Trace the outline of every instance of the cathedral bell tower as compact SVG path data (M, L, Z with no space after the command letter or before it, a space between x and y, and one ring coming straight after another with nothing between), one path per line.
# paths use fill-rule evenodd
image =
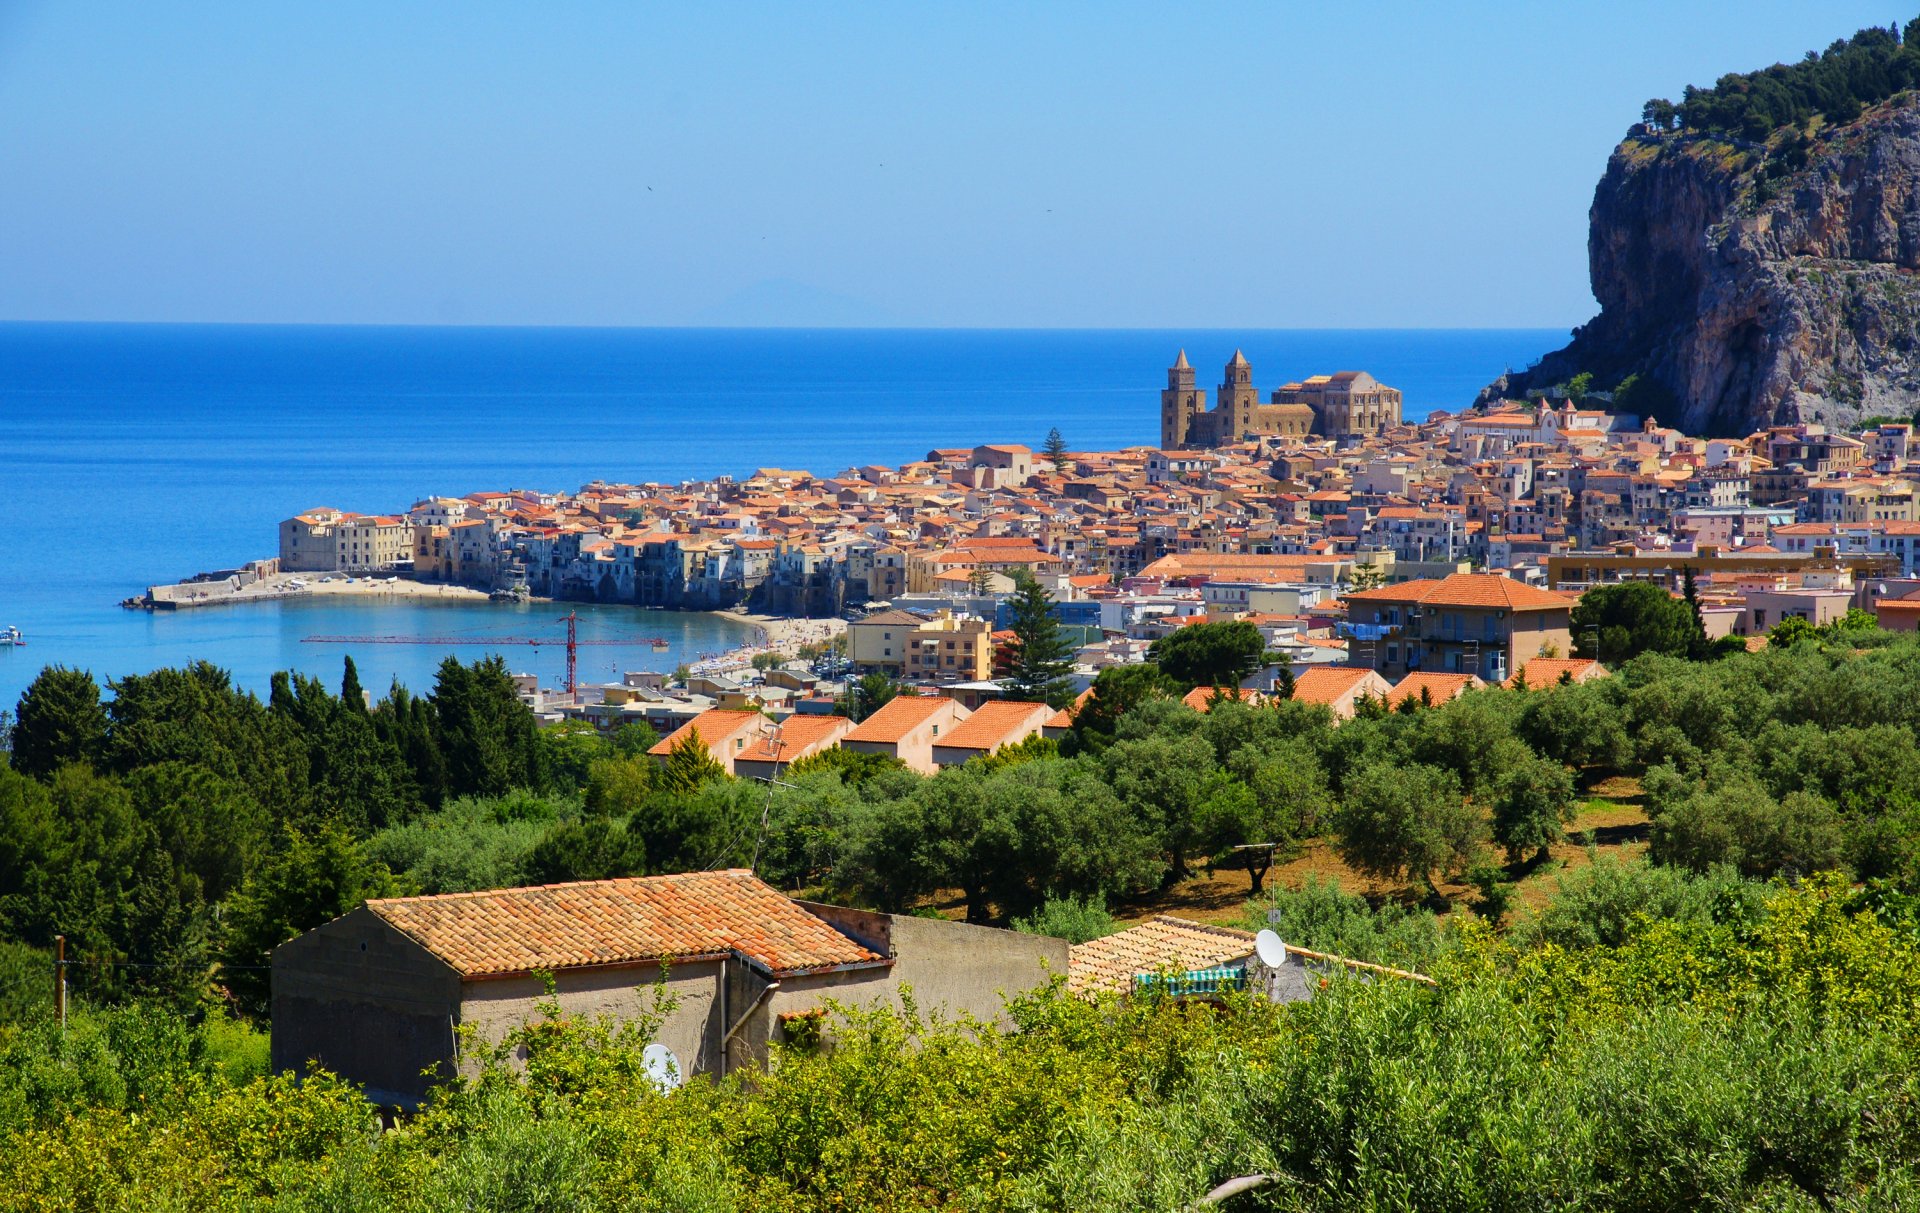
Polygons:
M1238 442L1253 429L1254 410L1258 403L1258 392L1253 386L1250 365L1238 349L1226 365L1216 404L1216 412L1220 417L1213 445L1227 445Z
M1172 450L1185 446L1196 437L1193 433L1195 419L1206 412L1206 393L1195 387L1195 372L1182 349L1175 364L1168 371L1168 386L1161 394L1161 449Z

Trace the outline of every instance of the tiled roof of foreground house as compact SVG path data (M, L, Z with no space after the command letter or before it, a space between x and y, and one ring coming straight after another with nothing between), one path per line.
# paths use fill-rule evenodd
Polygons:
M1169 969L1182 972L1207 968L1248 957L1253 951L1255 936L1250 932L1191 921L1168 915L1160 915L1124 931L1069 948L1068 989L1073 992L1131 991L1135 975Z
M736 951L775 976L844 965L885 963L883 957L859 945L743 868L719 871L562 884L461 894L369 900L366 907L468 978L585 966L722 957Z

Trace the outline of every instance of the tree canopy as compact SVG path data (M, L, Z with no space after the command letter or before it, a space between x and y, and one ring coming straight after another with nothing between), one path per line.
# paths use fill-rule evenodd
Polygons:
M1749 72L1724 74L1709 89L1688 85L1679 104L1663 98L1652 99L1642 108L1642 122L1656 130L1682 130L1760 140L1782 127L1804 124L1817 115L1836 123L1851 122L1864 110L1920 83L1920 18L1903 27L1867 28L1832 43L1823 52L1808 51L1802 60Z
M1570 616L1576 656L1598 659L1612 666L1646 653L1685 657L1696 648L1697 620L1685 601L1675 598L1657 583L1633 581L1593 587L1583 595Z
M1194 624L1182 627L1153 643L1149 650L1149 658L1163 674L1188 687L1209 686L1237 687L1244 678L1261 668L1264 663L1265 643L1257 628L1249 621L1235 620Z

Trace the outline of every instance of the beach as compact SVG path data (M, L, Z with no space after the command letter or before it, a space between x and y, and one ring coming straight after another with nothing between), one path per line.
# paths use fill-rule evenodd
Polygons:
M758 632L756 644L750 647L759 651L772 650L790 654L803 645L827 643L846 630L846 620L839 618L791 618L732 611L718 611L710 613L755 628Z

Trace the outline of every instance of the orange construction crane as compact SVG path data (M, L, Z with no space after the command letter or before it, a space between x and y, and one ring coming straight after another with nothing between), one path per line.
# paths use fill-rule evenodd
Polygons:
M492 636L316 635L305 637L302 643L341 644L405 644L438 646L465 645L501 646L510 645L542 646L564 644L566 652L566 692L572 698L576 691L577 647L584 645L662 648L670 643L663 638L577 639L576 613L571 612L563 618L567 628L564 641L557 637Z

